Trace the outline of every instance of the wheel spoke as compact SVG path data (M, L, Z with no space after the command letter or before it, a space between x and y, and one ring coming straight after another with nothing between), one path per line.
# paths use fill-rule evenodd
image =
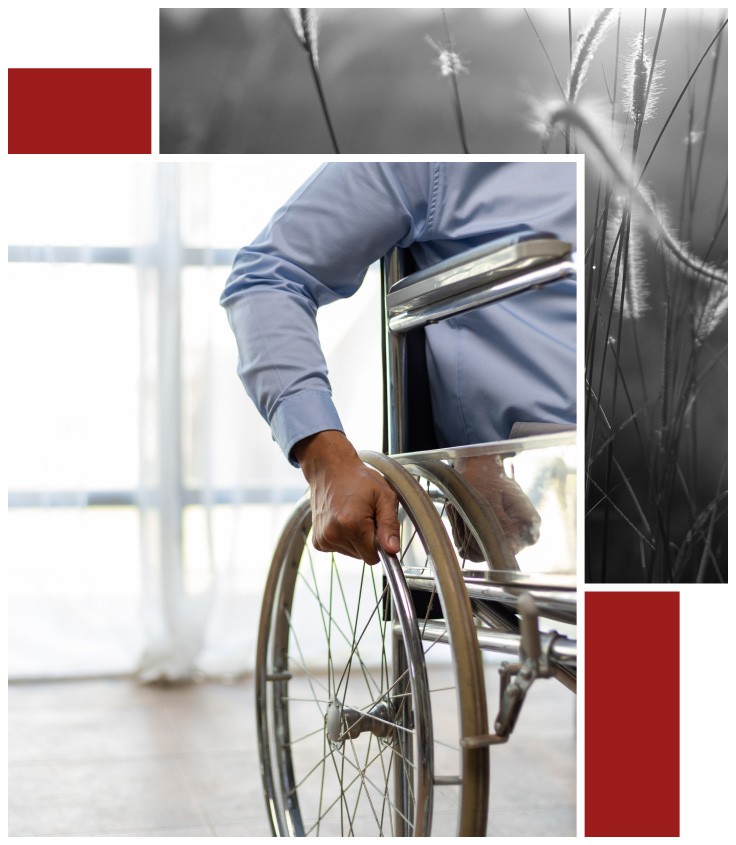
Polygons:
M407 738L405 734L396 734L397 742L391 744L392 753L401 760L402 766L409 766L416 771L416 766L413 760L405 754L406 747L405 742ZM413 792L412 786L413 778L406 776L406 782L412 806L416 806L415 798ZM401 712L405 705L407 699L403 698L396 718L400 718ZM397 744L398 744L400 750L397 750Z
M361 782L358 789L352 816L352 822L355 823L355 819L357 812L361 794L363 790L364 783L361 778ZM370 755L370 751L373 738L372 734L369 736L366 751L364 770L368 765L368 759Z
M335 629L341 634L347 644L351 646L351 653L348 661L352 656L355 653L362 669L370 675L370 671L363 661L359 652L356 648L354 642L354 638L348 637L334 618L331 613L320 600L305 577L299 571L298 576L320 605L321 609L328 610L331 620L333 620ZM330 693L328 688L328 693L334 697L336 697L345 674L345 669L336 690L334 683L334 665L333 667L333 686L334 692ZM371 674L371 679L374 685L377 689L380 688ZM366 630L371 620L369 618L369 622L366 626ZM349 616L348 612L348 623L350 626ZM328 684L329 682L329 669L328 671ZM338 583L339 581L339 573L338 575ZM365 628L363 632L365 634Z
M440 789L436 786L434 786L435 792L440 795L450 804L458 810L458 804L451 798Z
M338 584L340 588L348 617L348 623L350 627L352 635L352 644L351 653L339 682L336 687L335 692L335 698L337 698L344 679L345 681L345 689L342 697L346 699L352 665L352 655L356 652L357 646L355 641L356 627L352 624L341 582L338 571ZM363 570L361 576L356 613L356 625L359 612L362 591L364 572Z
M314 675L308 670L304 664L299 661L290 653L287 654L287 659L299 668L307 677L310 682L310 688L312 680L317 684L322 687L322 689L329 693L329 691L318 677ZM308 700L313 700L319 703L320 699L317 698L315 692L314 698Z
M286 794L290 796L294 794L298 788L302 786L316 770L316 769L320 767L333 752L331 748L323 757L318 760L309 772L300 779Z
M416 770L416 766L413 760L412 760L407 757L397 749L395 744L388 746L392 751L392 755L400 760L405 764L411 767Z
M317 601L321 609L330 612L326 606L321 603L318 597L305 577L299 571L298 576L303 582L307 588ZM352 645L352 638L348 636L330 614L336 629L343 637L348 645Z
M343 791L343 799L340 806L341 822L341 834L344 834L344 813L347 812L349 821L349 808L348 808L345 794ZM341 786L344 781L344 773L346 756L343 752L340 756L341 756L339 780ZM352 825L349 830L352 832ZM333 762L334 760L334 752L333 754Z
M423 637L425 632L427 623L429 618L429 615L436 592L436 583L433 582L433 588L429 599L427 604L427 608L423 622L421 633L420 637Z
M346 790L341 788L339 797L333 803L328 810L338 801L340 801L341 835L344 835L344 815L346 812L350 823L349 812L346 800ZM345 754L341 755L340 772L335 761L334 753L330 748L330 756L332 760L339 783L342 785L344 781L344 774ZM352 824L349 825L350 833L353 834Z
M460 750L459 746L453 745L442 741L435 738L434 740L435 744L445 747L454 751L459 752Z
M360 778L364 777L365 782L371 785L378 793L383 795L385 791L380 788L368 777L363 773L360 770L345 754L344 759L347 764L358 770L358 774L348 786L348 788ZM407 823L410 827L414 826L410 819L406 818L401 811L389 797L387 800L392 809L396 810ZM368 766L372 765L375 761L383 753L382 749L370 762Z
M319 836L320 822L322 815L322 806L323 800L326 769L326 760L327 754L325 754L321 760L322 768L320 787L319 803L317 813L318 813L317 832L317 836ZM327 745L327 738L325 733L323 733L323 753Z
M362 789L365 783L368 779L365 775L365 769L361 769L356 750L352 738L350 738L350 745L354 755L356 768L359 770L361 777L361 784L360 788ZM365 793L375 820L380 832L380 825L370 794L366 788ZM356 810L357 812L357 805Z
M358 711L364 714L378 704L382 699L386 697L401 680L406 677L409 672L408 668L396 679L394 681L390 687L378 698L370 702ZM402 695L408 695L407 693Z
M350 613L348 609L347 603L338 569L336 571L338 581L338 585L340 590L353 637L354 651L356 655L369 691L370 693L372 683L376 690L380 692L381 686L375 680L372 674L362 659L355 643L355 630L350 621ZM360 614L360 606L362 597L366 566L364 563L361 578L355 614L356 624ZM350 670L348 670L345 689L343 697L347 697L347 686L349 682ZM340 683L335 691L335 696L337 696L342 682L342 677ZM376 607L380 606L377 598ZM379 628L380 626L380 615L379 618Z
M384 775L384 782L385 786L382 803L382 810L381 819L383 820L386 810L386 805L389 804L389 812L388 814L391 836L395 836L393 821L393 814L390 812L391 808L391 803L388 794L391 783L391 772L393 760L393 755L389 755L388 769L385 768L383 754L386 749L385 746L381 753L381 764Z
M404 559L409 549L414 538L417 534L417 529L414 527L411 535L402 553L399 558L399 562L402 563L404 562Z
M458 688L454 686L442 687L427 690L431 693L436 693L438 692L455 690ZM399 698L412 695L411 691L410 693L396 693L392 698Z
M424 651L425 657L429 652L437 643L441 641L442 637L447 633L443 630L438 635L435 640L430 642L430 644Z
M384 683L388 683L388 667L386 651L386 641L387 619L382 619L380 614L378 618L381 637L380 635L381 645L381 659L380 682L379 690L383 690ZM378 595L375 574L375 570L372 566L371 571L371 576L373 587L374 597L378 605L381 601Z
M376 604L371 614L362 631L360 636L354 644L351 653L348 658L346 667L343 671L341 678L337 686L337 690L339 690L346 673L348 672L352 662L352 657L356 650L362 638L369 626L380 604ZM382 596L388 591L388 586L387 584L383 591Z
M330 670L332 666L331 639L327 624L325 620L325 607L319 594L319 588L311 552L308 543L305 546L307 551L308 559L314 585L314 594L320 607L320 613L327 642L328 678L328 692L330 684ZM332 618L330 609L329 613L330 623ZM330 592L330 601L331 599L331 590Z
M293 638L302 661L301 665L290 652L287 655L287 659L295 663L306 674L313 696L314 701L318 708L321 715L325 716L320 706L318 697L313 685L312 680L318 684L329 693L329 691L319 679L314 676L306 667L304 657L295 631L291 623L291 616L288 609L284 608L284 612L286 616L290 632Z
M322 821L334 806L341 800L351 787L361 779L360 770L346 786L342 786L340 793L325 810L321 814L318 819L314 821L311 827L305 831L305 835L309 835L314 828ZM366 769L376 761L385 750L384 748L367 764ZM387 799L391 807L400 812L395 806L391 800ZM355 768L354 764L347 758L347 763ZM375 788L375 784L373 784L369 779L365 779ZM412 823L404 817L408 824ZM331 752L326 756L331 756ZM342 784L342 780L339 782Z
M310 737L320 733L324 733L324 729L321 725L320 727L313 731L297 739L281 743L281 747L284 748L294 745Z
M328 641L328 652L329 656L328 675L328 688L332 684L333 691L335 678L334 665L332 658L331 647L331 638L333 619L332 609L333 603L333 592L335 564L334 554L332 554L330 564L330 585L329 608Z
M388 746L384 745L379 754L379 757L383 774L383 781L385 786L382 799L381 820L380 825L383 829L383 820L385 815L386 805L388 798L388 791L390 783L390 776L391 766L393 758L389 754L388 772L386 768L384 761L383 753ZM394 837L393 817L390 811L388 815L389 819L390 835Z

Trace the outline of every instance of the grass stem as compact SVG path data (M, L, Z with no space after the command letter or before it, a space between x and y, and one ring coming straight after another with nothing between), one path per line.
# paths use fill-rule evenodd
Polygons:
M443 23L445 34L446 52L449 58L447 65L452 84L453 94L453 103L462 146L464 154L469 154L470 151L467 139L457 76L462 64L455 49L445 9L443 7L442 12Z
M317 64L310 55L310 65L320 101L323 113L335 153L339 154L339 149L337 140L327 105Z
M335 153L340 154L335 133L323 89L318 64L318 16L316 10L300 8L284 10L286 15L299 42L307 53L313 77L324 117Z

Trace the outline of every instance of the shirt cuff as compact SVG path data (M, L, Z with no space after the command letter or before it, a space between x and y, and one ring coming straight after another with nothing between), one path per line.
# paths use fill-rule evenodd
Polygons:
M296 467L300 466L291 453L294 444L313 434L326 430L337 430L345 433L330 394L324 391L306 390L290 396L281 402L272 416L270 424L273 437L291 464Z

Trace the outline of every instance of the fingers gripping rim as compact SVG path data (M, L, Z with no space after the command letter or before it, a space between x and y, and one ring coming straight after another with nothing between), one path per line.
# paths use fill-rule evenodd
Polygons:
M432 502L412 476L399 463L380 453L364 451L358 454L365 463L380 471L392 488L415 523L422 525L423 533L429 547L428 551L455 658L462 738L488 734L488 723L482 660L477 640L470 603L452 545ZM462 752L463 785L459 835L485 835L488 806L489 774L489 759L488 748Z

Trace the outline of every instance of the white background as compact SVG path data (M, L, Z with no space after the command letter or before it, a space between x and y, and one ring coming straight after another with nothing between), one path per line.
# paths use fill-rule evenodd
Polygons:
M733 777L733 726L734 722L732 652L734 612L733 585L686 585L677 588L681 593L681 836L688 841L709 842L730 840L734 829L731 810L734 798ZM49 3L7 4L1 44L10 67L152 67L152 103L153 151L158 148L158 5L136 1L118 5L85 2ZM657 655L649 652L645 643L637 642L636 629L623 619L611 623L611 636L620 639L623 671L615 669L624 685L626 681L626 661L656 661ZM637 718L637 690L631 689L631 707L609 728L627 742L627 726ZM579 830L583 831L583 745L581 741L579 755ZM581 738L584 696L580 694ZM636 765L636 748L632 748L632 765ZM12 367L12 350L7 350L8 360ZM12 167L12 160L6 156L5 166ZM3 103L2 120L8 113ZM657 585L651 589L671 589ZM177 2L178 7L191 5Z

